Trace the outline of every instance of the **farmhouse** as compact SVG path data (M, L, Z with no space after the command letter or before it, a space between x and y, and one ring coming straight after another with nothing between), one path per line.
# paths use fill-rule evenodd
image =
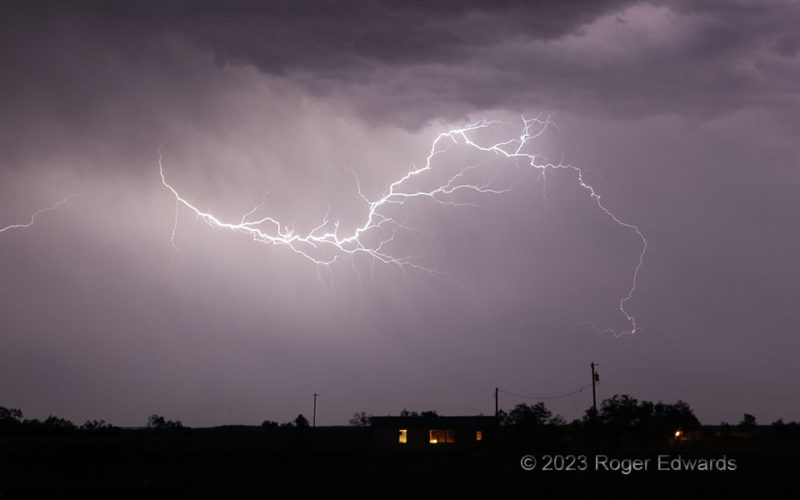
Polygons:
M427 415L423 416L402 416L372 417L371 426L373 443L377 446L395 448L462 448L482 446L487 440L491 440L497 427L497 421L496 417L478 416L448 416Z

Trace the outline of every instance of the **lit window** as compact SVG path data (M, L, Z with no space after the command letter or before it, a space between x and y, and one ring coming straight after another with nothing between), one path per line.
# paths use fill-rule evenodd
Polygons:
M475 437L476 441L481 441L482 439L482 431L477 429Z
M399 431L398 438L398 442L401 444L406 444L407 442L407 429L400 429Z
M429 444L453 443L454 439L455 431L451 429L444 430L431 429L429 432Z

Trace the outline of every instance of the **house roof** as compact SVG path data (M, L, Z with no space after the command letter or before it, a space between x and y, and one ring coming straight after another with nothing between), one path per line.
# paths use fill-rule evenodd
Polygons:
M491 427L497 425L497 419L493 416L387 416L383 417L371 417L371 427L376 428L419 428L423 427L430 428L460 428Z

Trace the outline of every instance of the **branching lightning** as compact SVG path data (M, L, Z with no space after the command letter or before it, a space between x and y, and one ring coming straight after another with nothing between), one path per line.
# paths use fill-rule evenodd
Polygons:
M641 241L642 246L627 294L619 300L619 309L630 324L630 330L620 332L610 329L601 329L590 323L585 323L599 332L609 332L617 335L636 332L636 319L625 307L634 295L647 248L647 240L638 227L619 218L602 203L601 197L584 178L584 171L573 165L549 162L539 155L528 152L525 148L553 125L549 117L528 119L522 117L521 135L489 145L481 145L471 137L476 132L503 123L498 121L480 121L439 134L433 142L423 166L413 168L404 175L390 184L384 193L376 199L371 199L364 194L357 176L355 180L358 193L367 208L362 224L349 234L340 234L340 224L326 214L318 225L306 233L296 233L271 216L255 216L263 206L257 206L242 216L238 222L227 222L193 204L181 195L166 179L160 151L158 160L162 185L172 193L177 204L171 241L176 251L180 251L175 242L179 210L183 206L212 226L248 235L258 242L283 246L319 266L330 266L341 256L365 255L377 262L424 272L436 277L442 277L441 272L419 263L418 254L395 255L388 249L398 232L421 231L389 216L386 210L392 206L401 206L411 200L425 198L442 205L461 206L474 204L452 200L453 195L466 192L481 194L501 194L510 192L512 185L496 187L494 177L481 184L468 182L468 172L483 167L483 163L463 167L445 181L430 189L414 187L414 180L435 169L434 158L454 145L460 145L504 159L523 161L525 165L540 171L544 180L547 170L568 170L576 173L578 183L588 194L599 209L616 224L634 232Z
M14 229L24 229L29 228L34 225L36 221L39 216L45 213L56 209L68 202L73 195L69 195L57 203L49 207L36 211L30 218L29 222L22 224L14 224L1 228L0 229L0 233L2 233Z

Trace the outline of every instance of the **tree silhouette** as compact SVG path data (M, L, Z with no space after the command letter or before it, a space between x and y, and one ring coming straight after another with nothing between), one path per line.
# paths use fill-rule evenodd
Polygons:
M21 423L23 419L23 414L21 410L14 408L10 408L0 407L0 425L12 425Z
M644 435L667 436L678 430L687 431L694 430L700 427L700 423L687 403L681 400L672 404L660 402L654 404L649 401L639 401L630 395L624 394L618 394L603 401L598 416L598 421L614 431L621 431L625 429L635 429ZM585 421L591 421L593 408L586 411Z
M689 404L681 400L673 404L667 404L660 402L653 407L652 418L658 421L662 421L666 424L685 430L694 430L700 427L700 423L694 414Z
M438 416L437 410L430 410L419 412L415 411L411 411L404 409L400 412L400 416L405 417L434 417Z
M641 409L637 400L631 396L624 394L617 394L612 397L603 401L599 413L600 422L616 427L630 427L639 424L645 414L644 412L650 410L650 406L646 406Z
M88 420L83 424L79 427L83 430L90 430L109 429L113 428L113 426L101 419L99 420Z
M47 427L58 429L73 429L77 427L70 421L66 419L51 415L42 423Z
M742 420L739 424L740 429L750 430L755 428L757 424L756 417L751 414L745 413Z
M356 412L350 420L349 418L349 425L353 426L362 427L366 427L370 425L371 421L371 416L367 414L363 411L359 412Z
M164 430L167 429L176 429L183 428L183 424L179 421L174 421L165 419L164 417L156 414L152 414L148 419L147 428Z
M541 426L550 423L553 417L552 413L542 401L532 405L518 404L508 415L507 423L511 425L524 426Z
M496 415L497 420L500 425L510 425L509 416L504 410L500 409L499 409Z
M309 427L309 422L306 417L305 417L301 414L300 414L295 418L294 422L295 426L300 429L304 429Z

